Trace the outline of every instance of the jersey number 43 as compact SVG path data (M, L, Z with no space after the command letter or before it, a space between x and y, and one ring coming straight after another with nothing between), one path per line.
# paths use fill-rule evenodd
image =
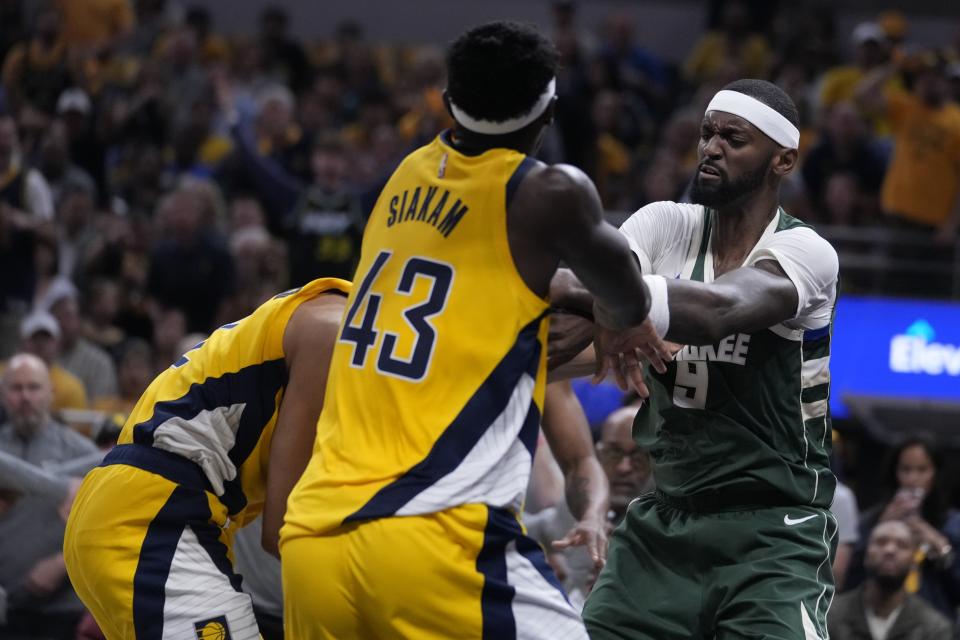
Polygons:
M395 353L399 335L385 330L378 354L374 355L377 370L382 373L413 381L421 381L427 374L436 342L436 330L429 319L441 313L445 308L454 276L454 269L448 264L420 257L409 257L400 271L401 275L393 293L410 296L417 278L427 278L431 280L429 292L425 301L408 307L401 312L406 322L416 335L409 359L398 358ZM347 313L339 341L354 344L351 362L352 367L363 368L372 349L376 345L379 333L376 328L383 294L372 292L372 285L392 256L391 251L380 251L361 283L354 301ZM365 306L362 317L357 324L357 316ZM387 326L397 326L393 323Z

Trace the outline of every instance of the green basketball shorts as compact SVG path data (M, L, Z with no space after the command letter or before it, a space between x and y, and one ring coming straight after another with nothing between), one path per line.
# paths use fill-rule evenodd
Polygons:
M631 504L624 519L611 538L607 563L585 605L583 614L591 639L708 640L753 639L810 640L827 638L826 616L835 592L831 566L836 546L837 523L828 509L807 506L760 507L749 510L723 511L690 510L687 505L658 493L641 497Z

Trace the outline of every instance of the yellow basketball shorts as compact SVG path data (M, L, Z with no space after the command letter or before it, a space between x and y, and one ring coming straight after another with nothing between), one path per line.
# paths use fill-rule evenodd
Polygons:
M231 538L223 528L227 520L226 508L203 485L198 466L176 455L136 444L119 446L83 480L67 523L64 541L64 556L71 583L109 640L187 638L249 640L260 638L250 596L240 591L240 577L234 572L230 558Z
M318 639L447 638L497 640L587 638L583 624L567 600L537 543L525 536L513 512L472 503L429 515L382 518L344 526L327 535L301 535L295 527L285 526L281 542L286 637L290 640Z

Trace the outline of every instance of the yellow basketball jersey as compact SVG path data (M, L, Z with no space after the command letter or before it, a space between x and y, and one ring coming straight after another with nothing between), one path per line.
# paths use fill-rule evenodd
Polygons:
M531 291L518 274L507 242L507 201L535 161L513 150L495 149L472 157L453 150L444 134L406 157L384 188L366 226L357 278L333 355L325 402L312 458L288 503L286 537L327 531L345 522L390 516L431 513L469 502L519 509L527 484L538 430L545 380L546 301Z
M253 520L262 508L270 443L287 377L283 338L288 321L299 304L331 291L349 293L350 282L329 278L315 280L300 288L279 294L266 302L245 318L218 328L204 341L195 346L156 378L143 394L122 429L117 444L139 443L176 454L197 464L232 518L240 524Z

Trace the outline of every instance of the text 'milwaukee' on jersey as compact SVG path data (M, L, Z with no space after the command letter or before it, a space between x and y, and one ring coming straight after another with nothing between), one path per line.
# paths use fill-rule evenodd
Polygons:
M829 465L831 425L828 407L830 341L837 288L838 266L836 251L809 226L779 210L743 264L748 266L763 260L775 260L798 289L799 304L794 318L759 332L734 334L713 345L683 347L663 375L652 372L651 397L638 414L634 428L635 440L652 455L658 489L672 496L722 495L743 505L762 504L830 506L836 481ZM621 229L638 256L643 272L705 282L713 281L712 230L717 213L700 205L657 202L644 207L625 222Z
M475 503L518 509L525 491L538 432L545 382L546 301L529 290L516 270L507 240L507 202L534 161L513 150L494 149L470 157L453 149L443 135L407 156L385 186L367 224L355 284L335 350L313 457L288 503L287 530L293 535L326 532L346 522L390 516L432 513L462 504Z
M141 397L122 429L117 444L139 443L176 454L197 464L234 521L243 524L255 518L263 505L269 448L287 376L282 338L290 317L301 304L327 292L336 291L347 295L351 284L337 278L316 279L300 288L276 295L243 319L220 327L155 378Z

